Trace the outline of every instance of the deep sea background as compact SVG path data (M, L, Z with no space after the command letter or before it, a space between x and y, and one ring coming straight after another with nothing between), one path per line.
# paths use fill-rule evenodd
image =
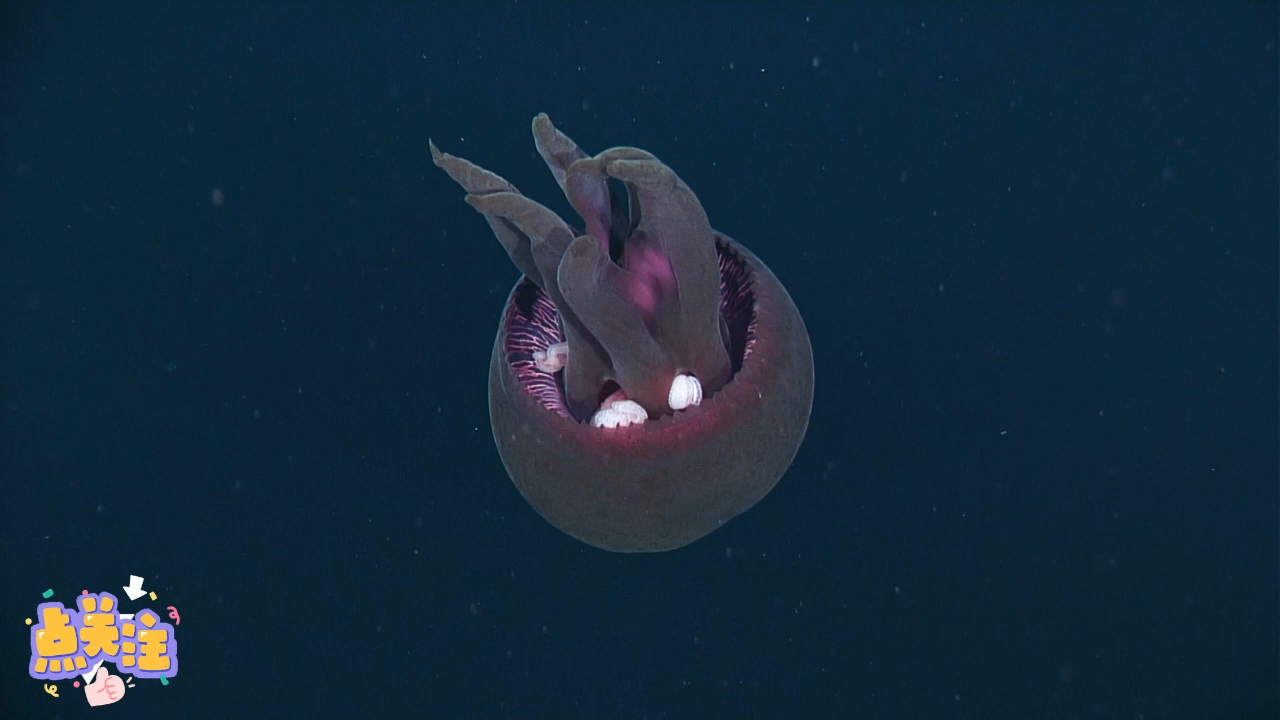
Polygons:
M526 3L8 3L0 23L0 717L879 718L1278 718L1277 281L1277 7L1275 3ZM648 556L608 555L561 534L534 513L505 476L486 417L488 358L503 300L518 276L483 221L429 159L428 140L497 172L557 210L569 211L534 149L528 123L541 110L588 152L629 144L655 152L698 193L714 225L757 252L789 288L812 333L818 386L809 433L788 475L756 508L684 550ZM45 588L69 604L82 589L121 591L131 573L179 612L180 673L167 687L142 679L116 707L92 710L68 682L53 699L27 673L28 627Z

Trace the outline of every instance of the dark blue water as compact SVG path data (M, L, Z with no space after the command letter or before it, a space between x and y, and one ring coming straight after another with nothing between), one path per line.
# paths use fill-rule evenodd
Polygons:
M141 678L115 708L130 717L773 718L1277 718L1277 527L1277 7L1272 3L1005 5L588 4L519 2L464 5L183 3L140 6L35 2L5 9L0 28L0 484L0 717L102 717L67 680L55 699L27 674L29 628L44 589L70 604L82 589L117 593L133 573L179 612L180 673L166 686ZM568 212L532 145L528 122L542 110L589 152L626 144L654 151L694 188L715 225L758 253L789 288L812 333L818 386L809 433L791 471L760 505L692 547L652 556L608 555L568 538L539 518L508 481L489 434L487 363L504 297L518 276L488 229L429 158L428 137Z

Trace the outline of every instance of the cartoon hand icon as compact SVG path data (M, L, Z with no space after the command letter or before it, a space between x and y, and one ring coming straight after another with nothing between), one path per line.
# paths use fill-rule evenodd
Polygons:
M86 684L85 691L88 702L91 706L96 706L110 704L116 702L122 698L126 690L124 683L119 676L110 675L106 667L99 667L92 684Z

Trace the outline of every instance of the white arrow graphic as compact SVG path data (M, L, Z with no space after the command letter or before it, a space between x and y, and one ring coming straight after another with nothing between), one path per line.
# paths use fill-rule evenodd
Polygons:
M130 600L136 600L146 593L142 588L143 578L135 575L131 575L129 585L123 587Z

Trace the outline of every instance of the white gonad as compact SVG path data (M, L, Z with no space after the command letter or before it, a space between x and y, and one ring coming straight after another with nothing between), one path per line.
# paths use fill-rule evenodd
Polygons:
M565 367L568 356L568 342L561 342L550 345L546 351L535 351L532 355L536 367L543 372L552 373L558 372Z
M623 427L644 422L649 418L644 408L634 401L625 399L619 400L606 400L606 406L594 413L591 420L593 427L603 427L610 428Z
M703 397L701 383L692 375L682 374L676 376L669 391L668 404L672 409L678 411L700 404Z
M591 423L593 427L604 427L609 428L624 427L645 422L648 418L646 411L637 403L626 398L624 393L620 390L608 397L597 412L592 416ZM682 374L674 378L668 397L668 403L673 410L680 411L700 404L703 397L701 383L694 376Z

